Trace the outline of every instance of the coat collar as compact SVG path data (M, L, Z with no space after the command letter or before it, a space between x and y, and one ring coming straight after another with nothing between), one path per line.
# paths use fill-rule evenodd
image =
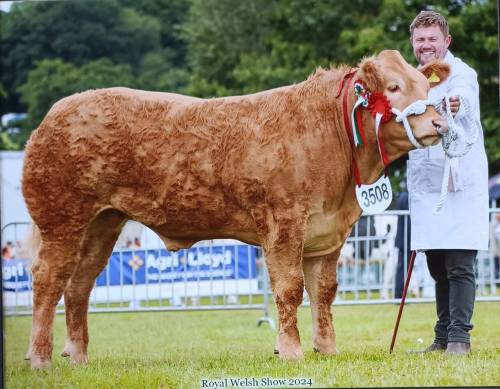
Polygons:
M443 59L444 62L448 64L451 64L455 58L453 54L452 54L450 50L447 50L447 51L444 58Z

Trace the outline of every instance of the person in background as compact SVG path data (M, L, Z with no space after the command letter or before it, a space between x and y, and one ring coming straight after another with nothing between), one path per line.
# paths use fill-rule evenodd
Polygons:
M356 241L353 241L353 245L355 248L354 256L359 260L366 261L369 259L370 255L372 249L378 247L378 242L374 241L370 239L376 236L375 225L375 220L373 216L362 216L358 221L353 227L349 237L353 238L357 238Z
M490 231L490 256L493 261L493 275L496 284L500 284L500 213L496 213L491 215Z
M471 351L469 331L473 328L472 319L475 296L475 265L477 250L488 250L489 205L488 200L488 167L482 130L479 124L478 137L467 154L454 160L453 170L448 183L448 195L439 215L432 211L440 198L441 184L444 172L445 154L441 144L411 151L409 155L408 178L409 205L411 220L411 249L425 251L429 271L435 282L436 307L438 319L434 328L435 335L433 343L423 352L443 351L453 355L466 355ZM425 65L434 60L441 60L450 65L450 75L444 82L430 89L428 99L434 101L449 96L451 112L458 124L465 128L470 128L471 122L480 123L479 103L479 89L476 72L448 50L452 40L446 19L436 11L421 11L410 25L410 40L419 66Z
M8 241L4 247L2 247L1 254L2 260L10 260L14 259L14 250L12 242Z

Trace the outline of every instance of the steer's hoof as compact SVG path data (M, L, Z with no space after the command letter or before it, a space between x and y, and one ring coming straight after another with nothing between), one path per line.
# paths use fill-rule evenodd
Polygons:
M319 353L323 355L335 355L339 352L338 351L335 346L325 346L321 347L319 346L315 346L314 345L313 350L315 353Z
M27 352L24 357L24 360L30 360L31 359L30 356L30 352Z
M68 352L65 348L61 353L60 355L63 357L69 357L70 355L69 350Z
M68 339L67 338L65 346L61 354L62 357L70 357L70 364L84 364L88 362L87 351L86 353L86 348L83 344L79 342L75 342Z
M88 358L86 354L82 353L76 353L75 355L71 355L70 362L75 365L84 364L88 363Z
M279 355L279 350L275 348L273 351L274 353L274 355Z
M299 361L304 359L304 355L301 349L299 348L297 349L290 349L282 351L279 352L279 358L288 361Z
M31 365L31 369L33 370L44 369L49 368L51 365L51 360L49 359L43 359L39 357L34 356L30 356Z

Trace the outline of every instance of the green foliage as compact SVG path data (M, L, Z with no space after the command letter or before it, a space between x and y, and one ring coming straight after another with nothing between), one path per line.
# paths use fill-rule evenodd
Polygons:
M61 59L47 59L39 62L34 70L30 72L26 83L19 88L22 100L28 107L28 127L36 128L36 127L53 103L65 96L73 92L73 85L79 82L79 73L76 66L65 62Z
M7 132L0 132L0 150L18 150L20 145L16 143Z
M292 43L283 41L279 38L275 38L270 43L270 53L266 56L259 55L256 53L245 53L241 55L240 61L233 71L232 74L234 78L242 87L241 92L248 93L279 86L302 81L317 67L321 65L329 66L327 61L312 61L314 47L306 43Z
M8 95L5 89L1 83L0 84L0 102L2 102L7 99Z
M25 128L32 129L36 128L52 105L61 98L81 91L103 87L124 86L135 87L135 81L129 65L115 65L108 59L102 59L90 62L80 67L67 63L60 59L48 59L38 62L36 68L30 72L26 83L19 88L22 100L28 107L28 120Z
M245 53L258 53L263 56L266 51L266 39L272 33L266 16L272 13L273 2L265 0L251 0L244 2L229 0L193 0L185 23L183 27L183 36L187 43L188 49L188 61L194 75L194 83L189 89L199 95L204 95L208 90L233 91L240 90L242 86L232 76L233 69L239 64L241 55ZM195 86L206 84L196 81L200 78L206 79L207 84L212 84L215 88L202 88L198 94ZM218 84L224 87L219 89Z
M477 71L480 85L480 91L481 113L483 128L485 135L485 144L490 165L490 174L500 173L500 140L499 131L500 127L499 110L499 82L498 77L499 73L498 62L498 33L496 19L496 3L492 0L485 1L475 1L463 7L460 13L456 18L452 19L453 23L451 27L454 40L451 47L460 57Z
M137 79L137 85L142 89L159 91L182 92L187 84L189 79L189 74L187 69L175 67L175 54L171 48L162 49L164 50L151 52L144 56L139 69L139 75Z
M190 2L185 0L118 0L122 6L133 8L136 12L156 18L160 25L161 47L170 49L172 64L177 67L181 67L185 64L186 46L181 37L181 30L184 19L189 7Z
M129 8L122 8L117 0L88 0L84 1L26 2L18 4L4 17L5 21L1 27L2 38L0 47L3 54L0 60L3 68L1 81L12 94L7 109L20 111L17 90L19 86L25 83L29 72L36 67L38 60L61 58L64 62L74 64L79 66L94 60L106 57L114 63L126 63L133 67L138 66L143 56L150 51L160 49L160 21L153 17L140 14Z

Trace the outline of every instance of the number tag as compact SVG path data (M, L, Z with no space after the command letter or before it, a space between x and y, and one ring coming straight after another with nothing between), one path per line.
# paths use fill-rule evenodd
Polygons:
M361 185L360 187L356 186L356 194L357 200L362 210L367 214L377 214L386 210L392 202L393 195L392 194L392 190L389 178L383 174L375 183L368 185Z

